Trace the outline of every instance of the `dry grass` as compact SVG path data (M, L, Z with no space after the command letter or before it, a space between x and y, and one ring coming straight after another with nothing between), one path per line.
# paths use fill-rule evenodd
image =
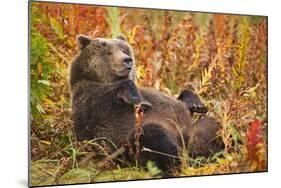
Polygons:
M41 49L36 48L36 43L31 46L32 56L31 78L35 85L31 87L33 103L31 131L31 158L32 185L39 185L61 183L91 182L148 178L159 177L157 169L152 164L148 164L150 171L146 172L139 168L120 168L113 160L101 168L97 166L97 162L103 157L109 156L110 150L106 145L111 144L108 140L98 141L76 142L72 130L73 124L70 117L70 98L68 86L68 66L77 51L75 40L77 34L85 34L93 37L105 37L110 38L121 32L126 35L133 48L137 62L137 81L139 85L153 87L175 97L182 89L192 86L202 98L209 109L209 115L214 117L222 123L222 130L221 134L226 145L225 150L208 158L200 158L192 159L183 154L181 170L175 170L175 176L190 176L246 172L267 171L267 165L267 18L254 16L254 17L234 15L144 10L146 9L108 9L101 7L64 4L37 3L33 2L31 7L32 13L32 34L31 40L46 47ZM86 165L82 163L88 157Z

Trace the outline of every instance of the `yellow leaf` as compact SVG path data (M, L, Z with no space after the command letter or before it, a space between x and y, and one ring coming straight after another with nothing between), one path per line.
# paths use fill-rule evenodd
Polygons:
M51 142L44 140L40 140L40 142L47 145L51 145Z

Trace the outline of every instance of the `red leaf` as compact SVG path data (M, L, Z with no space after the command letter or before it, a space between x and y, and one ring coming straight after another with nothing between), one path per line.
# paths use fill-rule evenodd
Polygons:
M247 141L246 145L248 152L248 159L253 160L257 157L257 153L259 149L259 144L262 143L262 126L261 121L257 120L253 120L255 121L250 122L247 131Z

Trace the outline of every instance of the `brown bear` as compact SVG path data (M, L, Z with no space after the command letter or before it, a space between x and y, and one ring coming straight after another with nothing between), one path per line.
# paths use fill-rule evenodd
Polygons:
M147 148L140 151L140 164L145 165L148 160L154 161L159 168L163 171L167 171L172 167L177 165L179 161L177 157L184 143L189 149L190 155L195 157L200 155L207 156L222 149L223 145L221 139L214 143L211 141L217 137L220 126L214 119L206 117L193 124L191 114L194 112L205 113L207 110L202 103L198 96L189 90L183 91L178 99L167 95L157 90L150 88L138 88L135 83L135 64L134 55L131 47L122 36L115 39L107 39L101 38L91 39L86 36L78 35L77 40L80 52L74 60L71 66L70 73L70 83L72 102L72 111L76 136L78 140L89 140L102 137L105 137L110 140L118 147L125 143L134 144L135 116L134 105L140 104L144 113L143 119L141 124L142 132L140 139L140 148ZM194 146L189 147L190 143Z

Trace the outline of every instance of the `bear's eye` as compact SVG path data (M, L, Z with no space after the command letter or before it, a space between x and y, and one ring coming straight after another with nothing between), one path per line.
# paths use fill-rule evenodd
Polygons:
M129 55L128 51L124 50L121 51L125 54L128 55Z
M112 53L113 52L109 51L105 54L109 56L110 55L112 55Z

